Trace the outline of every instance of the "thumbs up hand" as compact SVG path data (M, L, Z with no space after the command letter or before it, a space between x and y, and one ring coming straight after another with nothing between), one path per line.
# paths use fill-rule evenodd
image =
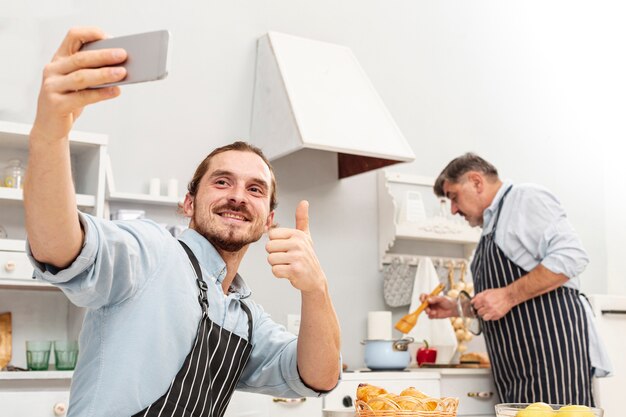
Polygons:
M296 228L274 228L269 231L269 242L265 245L268 253L268 261L272 268L272 273L278 278L287 278L293 286L303 292L326 289L326 279L315 253L309 230L308 201L302 200L296 208Z

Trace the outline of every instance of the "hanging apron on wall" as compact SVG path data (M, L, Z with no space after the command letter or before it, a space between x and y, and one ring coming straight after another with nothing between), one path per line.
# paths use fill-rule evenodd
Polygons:
M201 268L194 254L184 242L179 241L189 257L195 271L199 291L198 300L203 312L192 349L186 358L183 365L165 393L153 404L133 416L158 417L221 417L224 413L237 383L252 351L252 320L249 308L240 300L241 305L248 317L248 341L210 321L208 314L209 308L206 292L208 288L206 283L202 278Z
M485 321L481 319L487 348L491 360L493 376L501 402L512 402L531 403L541 401L554 404L569 404L594 405L591 384L592 371L588 353L589 339L586 315L577 290L566 287L560 287L554 290L513 307L504 317L498 320ZM474 279L476 294L488 289L504 287L528 273L510 260L495 243L495 234L503 203L511 187L509 187L500 201L492 230L480 239L471 267Z

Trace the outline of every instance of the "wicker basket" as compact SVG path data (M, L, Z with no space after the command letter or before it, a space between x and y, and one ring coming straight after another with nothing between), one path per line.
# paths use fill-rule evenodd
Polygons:
M363 401L356 401L356 410L359 417L456 417L459 402L458 398L428 398L420 399L410 396L380 396L371 400L367 403Z

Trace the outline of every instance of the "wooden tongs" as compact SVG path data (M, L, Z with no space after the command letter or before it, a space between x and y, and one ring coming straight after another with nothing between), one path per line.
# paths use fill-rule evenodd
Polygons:
M428 305L428 301L426 299L416 310L411 313L404 316L395 324L395 328L404 334L409 333L416 324L418 316L423 312ZM429 295L429 297L436 296L444 289L445 285L440 283Z

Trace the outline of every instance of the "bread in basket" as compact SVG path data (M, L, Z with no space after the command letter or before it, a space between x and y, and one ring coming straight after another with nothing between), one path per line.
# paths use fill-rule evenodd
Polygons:
M367 384L360 384L357 389L357 400L355 404L357 413L361 417L456 417L459 402L457 398L433 398L413 387L406 388L398 395L388 392L383 388Z

